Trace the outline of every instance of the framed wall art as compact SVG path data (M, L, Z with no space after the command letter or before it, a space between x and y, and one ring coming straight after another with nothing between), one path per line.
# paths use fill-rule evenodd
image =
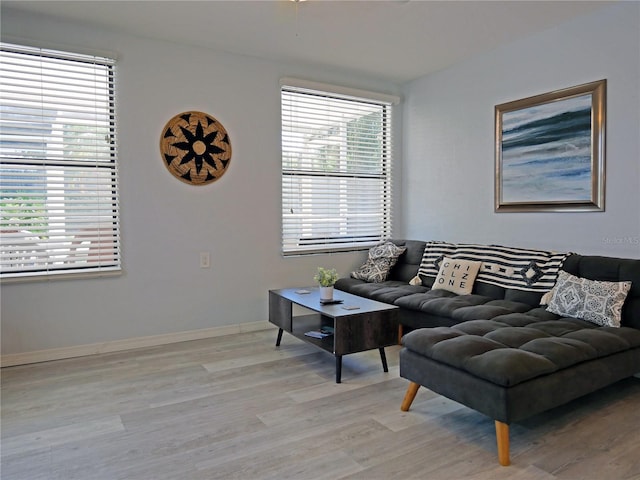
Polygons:
M556 211L604 211L605 187L605 137L606 79L498 105L495 108L495 212Z

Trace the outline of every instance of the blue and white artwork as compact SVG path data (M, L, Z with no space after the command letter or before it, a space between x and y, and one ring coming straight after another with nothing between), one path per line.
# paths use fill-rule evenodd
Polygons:
M502 161L501 165L502 203L586 202L592 201L592 147L591 143L592 121L592 94L578 96L508 112L502 113Z

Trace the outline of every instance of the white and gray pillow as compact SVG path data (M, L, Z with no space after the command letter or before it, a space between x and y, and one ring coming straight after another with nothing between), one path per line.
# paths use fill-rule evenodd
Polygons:
M562 316L578 318L603 326L620 327L622 308L631 286L631 281L614 282L596 281L574 276L564 271L560 271L552 296L547 307L548 311Z

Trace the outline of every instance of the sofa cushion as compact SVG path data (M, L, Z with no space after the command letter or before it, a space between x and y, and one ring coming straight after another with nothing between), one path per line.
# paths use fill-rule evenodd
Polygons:
M407 249L404 247L400 247L390 241L382 243L371 248L368 253L368 258L362 266L351 274L352 277L358 279L370 282L374 282L378 283L386 280L392 267L396 264L399 257Z
M393 259L395 263L401 254L405 252L406 247L402 247L398 246L391 241L387 241L371 247L368 253L368 257L373 260L382 258L386 258Z
M632 282L611 282L591 280L574 276L569 273L561 271L547 308L550 312L565 316L580 318L604 326L620 327L621 312Z
M640 331L626 327L617 328L596 326L592 323L573 318L560 318L553 320L540 319L532 315L514 314L491 320L477 320L460 323L451 327L440 327L414 330L403 337L403 345L409 350L442 363L465 371L479 378L501 386L511 386L585 362L616 354L631 349L640 349Z
M512 313L523 313L531 310L531 306L527 304L518 302L514 302L506 300L491 300L481 305L467 306L456 309L452 314L453 318L459 321L463 321L479 319L490 319L495 317Z
M444 289L462 295L471 294L476 276L483 262L454 259L444 257L440 265L440 269L432 287L434 289Z
M507 314L529 312L533 307L526 303L503 300L496 300L490 297L473 294L469 295L460 295L441 289L433 289L429 290L424 287L424 292L410 292L406 290L408 294L397 298L394 304L402 308L419 311L426 314L450 318L458 322L477 319L488 319Z
M640 329L640 259L630 259L596 256L586 256L574 254L568 257L563 266L563 270L576 276L593 280L608 281L631 281L632 285L622 310L622 316L621 325Z
M394 304L397 299L405 296L424 292L428 290L425 286L413 286L401 281L389 280L378 283L371 283L352 278L341 278L335 285L336 289L367 298L391 304Z
M388 258L380 258L374 259L368 258L363 265L362 265L356 270L351 273L351 277L368 282L380 283L386 280L390 270L396 259Z
M403 284L401 285L389 285L382 288L366 291L364 295L360 295L374 300L390 304L395 304L396 300L403 297L419 291L425 287L419 286L412 286ZM360 290L361 293L363 291L357 288L356 291Z
M425 248L426 242L413 240L394 239L393 241L397 246L406 248L404 253L400 255L396 264L391 270L388 277L388 280L395 280L404 281L407 283L416 275Z
M427 314L452 318L455 310L465 307L484 304L492 300L491 298L477 295L465 295L461 296L449 291L440 289L432 290L415 293L399 298L395 301L395 305L403 308L420 311Z

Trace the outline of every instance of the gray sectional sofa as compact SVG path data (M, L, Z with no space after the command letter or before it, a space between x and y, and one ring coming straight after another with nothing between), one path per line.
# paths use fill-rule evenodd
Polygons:
M385 281L375 283L352 278L341 278L336 285L337 289L400 306L400 323L405 327L400 354L400 376L410 381L401 409L408 411L420 385L489 416L495 421L499 463L509 465L509 424L570 401L640 372L640 260L570 254L563 258L560 269L582 279L624 283L628 290L621 309L619 326L606 326L582 319L552 313L541 302L544 292L501 286L476 280L470 295L461 295L433 287L434 277L416 275L423 270L426 242L409 240L393 240L394 244L406 248L390 271ZM562 293L565 301L574 302L571 284ZM419 284L411 285L410 280L420 278ZM533 274L523 270L522 277Z

